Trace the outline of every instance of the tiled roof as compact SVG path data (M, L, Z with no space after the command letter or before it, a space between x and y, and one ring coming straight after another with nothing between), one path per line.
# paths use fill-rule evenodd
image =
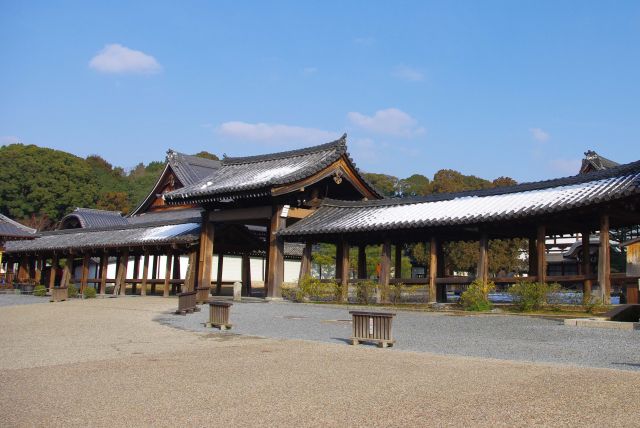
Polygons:
M126 218L129 224L135 225L148 224L173 224L189 222L201 222L202 209L198 208L191 208L189 209L180 209L172 210L154 211L132 216Z
M60 222L60 227L62 230L71 219L76 219L82 228L97 228L129 224L127 220L119 211L109 211L96 209L82 208L76 208L74 211L62 218Z
M226 157L222 160L221 167L199 182L165 194L166 202L199 201L206 201L224 198L230 194L243 192L250 196L259 196L268 195L271 187L296 182L311 176L325 168L345 155L355 170L355 163L348 157L345 134L341 139L325 144L303 149L257 156L245 157ZM373 193L378 194L374 187L367 183Z
M170 149L167 152L167 161L178 178L183 185L186 186L196 183L210 175L221 166L221 161L208 159L196 156L183 154Z
M602 170L606 169L613 168L620 165L620 164L604 157L600 155L594 151L589 150L584 153L585 157L582 162L580 173L585 173Z
M36 230L27 227L1 214L0 215L0 240L13 239L34 239Z
M280 232L283 236L299 236L315 234L328 234L456 225L477 224L502 220L515 219L556 212L622 198L627 196L640 194L640 161L578 176L505 187L458 193L432 195L424 198L406 199L391 199L361 202L328 200L313 214Z

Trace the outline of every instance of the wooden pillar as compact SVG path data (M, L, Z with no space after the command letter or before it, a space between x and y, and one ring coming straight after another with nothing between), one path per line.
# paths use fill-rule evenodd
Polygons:
M437 303L437 285L436 281L438 273L438 243L436 237L431 237L430 243L429 260L429 280L428 299L428 303Z
M83 293L88 284L88 278L89 266L90 256L87 252L83 255L81 271L80 289L80 293Z
M298 283L305 277L311 276L312 249L312 244L309 240L305 245L303 252L301 261L299 279Z
M50 271L49 282L49 292L52 292L52 290L55 286L55 282L57 274L58 268L58 257L55 253L52 257L51 267Z
M402 244L397 243L395 246L395 276L393 276L397 279L401 279L402 277Z
M211 287L212 262L214 246L214 224L209 221L208 212L205 211L202 215L202 219L199 248L198 273L198 279L197 281L198 287Z
M341 289L342 293L341 297L343 302L346 302L348 299L349 271L350 273L349 246L347 241L343 239L339 244L341 251L339 252L341 257L341 261L340 265L341 269L340 276Z
M123 296L126 294L126 278L129 258L129 254L127 248L119 255L116 276L116 281L113 294L115 295L119 294Z
M132 295L136 295L137 293L137 284L136 280L140 279L139 278L140 262L140 256L141 255L137 254L134 257L134 262L133 273L132 277L134 281L132 283Z
M589 276L591 275L591 271L590 238L590 232L588 229L582 231L582 275ZM583 283L583 303L591 303L592 283L592 279L585 279Z
M172 279L177 280L183 279L181 278L180 259L180 254L176 252L173 257L173 266ZM177 294L179 292L180 288L180 284L172 284L172 286L173 294Z
M385 303L389 303L389 286L390 276L391 254L391 243L387 238L382 245L382 248L380 262L381 267L380 271L379 282L379 286L380 302Z
M29 258L27 255L23 255L19 263L18 273L17 277L19 282L24 283L22 282L26 282L29 278L29 268L28 270L29 262Z
M532 236L528 240L528 249L529 267L528 272L529 276L537 276L537 251L536 238Z
M189 292L195 290L195 281L196 283L195 277L197 273L196 268L197 270L198 251L194 249L189 252L188 266L184 283L184 291Z
M170 291L169 286L170 288L170 283L172 268L172 261L171 259L172 255L169 249L166 253L165 275L164 280L163 297L169 297Z
M224 257L223 253L219 253L218 256L217 274L216 281L216 294L221 296L222 281L223 267L223 263Z
M438 243L436 251L437 251L437 278L445 278L449 272L446 272L446 263L444 251L444 243L442 241ZM436 287L436 301L442 303L447 303L447 288L445 283L441 285Z
M107 285L108 270L109 254L106 250L101 256L100 265L101 265L100 270L100 288L99 293L103 295L106 293L106 283Z
M40 284L42 280L42 271L44 270L45 260L44 256L40 256L36 261L34 276L34 280L36 285Z
M487 234L483 233L479 241L479 257L477 267L476 275L476 279L481 280L485 285L488 280L488 239Z
M7 267L6 274L7 279L6 282L6 286L9 288L13 288L14 276L14 261L12 257L7 257L6 260Z
M537 282L542 283L546 283L546 273L547 269L546 254L546 227L543 225L539 225L537 229L536 243L537 251Z
M358 279L367 279L368 275L367 274L367 269L366 248L365 244L358 247L358 274L357 272Z
M266 295L267 299L281 299L281 288L284 277L284 240L276 234L286 226L285 218L282 217L283 210L283 206L274 206L268 232L268 271Z
M156 291L156 285L157 285L155 281L158 277L158 267L159 256L154 254L153 259L152 272L151 279L153 280L151 286L151 294L155 295Z
M249 254L243 254L242 259L242 296L251 296L251 275L250 262L250 258Z
M65 259L65 265L63 271L60 287L68 287L70 282L72 265L73 265L73 257L74 256L70 255Z
M598 281L600 288L600 292L603 304L610 304L611 285L610 270L610 224L608 214L601 215L600 228L600 239L598 265Z
M144 250L143 266L140 295L142 296L146 296L147 290L147 285L149 270L149 261L150 257L149 250Z

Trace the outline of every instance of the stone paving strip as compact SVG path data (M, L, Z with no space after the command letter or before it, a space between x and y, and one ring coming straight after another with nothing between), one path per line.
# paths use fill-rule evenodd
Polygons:
M637 426L640 374L632 371L591 368L559 364L543 364L377 348L306 340L266 339L214 331L196 332L173 328L153 320L168 317L178 301L151 297L94 300L0 307L0 390L4 396L0 406L0 426L271 426L288 427L325 426ZM277 311L280 322L301 322L310 316L306 306L263 304L245 304L252 310ZM341 326L345 315L322 317L322 326ZM424 319L458 320L462 317L430 316ZM195 315L173 316L185 320ZM239 325L239 310L234 321Z

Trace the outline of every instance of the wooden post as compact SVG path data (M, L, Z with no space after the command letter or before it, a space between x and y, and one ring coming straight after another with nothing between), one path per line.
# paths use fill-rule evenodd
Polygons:
M368 279L367 270L366 247L366 246L361 244L358 248L358 279Z
M42 272L44 268L45 260L44 256L40 256L36 261L34 276L34 280L36 285L40 285L42 278Z
M481 280L485 285L488 281L488 238L486 233L483 233L479 241L479 257L477 267L476 275L476 279Z
M267 299L281 299L281 288L284 277L284 242L282 238L277 235L279 231L283 229L286 225L285 218L282 217L283 210L283 206L274 206L272 215L268 231L268 271L266 295Z
M65 265L63 271L60 287L68 287L70 282L72 265L73 265L73 257L74 256L70 255L65 259Z
M29 278L28 267L29 263L29 259L27 255L23 255L19 263L18 274L18 281L22 283L28 280Z
M547 269L546 254L546 227L543 225L539 225L537 229L536 245L537 249L537 282L542 283L546 283L546 273Z
M250 262L250 258L249 254L243 254L242 259L242 296L251 296L251 275Z
M529 262L528 260L529 267L528 272L529 276L533 276L537 275L537 251L536 238L532 236L528 240L528 254Z
M218 256L217 274L216 281L216 293L217 295L221 295L222 280L223 268L223 263L224 257L223 253L219 253Z
M173 257L173 268L172 279L177 280L183 279L181 277L180 258L180 254L176 252ZM180 289L180 284L172 284L171 290L172 289L174 294L178 294L178 293Z
M199 248L198 279L197 283L199 287L211 287L212 260L214 248L214 224L209 221L209 216L206 210L202 215L202 219Z
M106 250L101 256L100 265L101 263L100 272L100 289L99 293L103 295L106 293L106 283L107 285L108 270L109 254Z
M349 245L347 241L343 239L339 244L341 249L340 253L341 257L341 264L340 262L341 269L340 276L342 296L342 301L344 302L348 301L348 296L349 274L350 270L349 249Z
M397 279L401 279L402 277L402 244L397 243L395 246L395 278Z
M163 297L169 297L170 291L169 287L170 285L171 274L172 270L172 266L171 259L172 255L170 250L167 250L166 255L165 273L163 293Z
M152 274L151 276L152 280L156 280L158 277L158 262L159 257L158 255L154 255L153 257ZM156 285L157 285L155 281L153 281L151 285L151 294L155 295L156 291Z
M6 274L7 279L6 282L6 286L9 288L13 288L14 276L14 261L12 257L7 257L6 260L7 267Z
M140 279L139 278L140 262L140 256L141 255L137 254L134 257L134 261L133 274L132 276L134 281L132 283L132 295L136 295L137 293L137 284L136 280Z
M299 279L298 283L305 277L309 277L311 274L312 249L312 244L309 240L305 245L302 256L300 270Z
M147 290L147 284L149 269L149 259L150 257L149 250L145 249L144 251L143 268L141 286L141 290L140 292L141 296L146 296Z
M431 237L430 243L429 260L429 282L428 299L428 303L437 303L437 286L436 282L438 271L438 243L436 237Z
M588 229L582 231L582 275L588 276L591 275L591 268L590 241L590 232ZM585 279L583 283L583 303L591 303L592 283L591 279Z
M80 291L81 295L83 293L88 284L88 276L90 256L87 252L83 255L81 271Z
M387 239L383 242L380 261L381 266L379 279L380 299L382 303L389 303L389 284L390 276L391 254L391 242Z
M53 288L55 287L55 283L58 267L58 257L55 253L52 257L51 267L50 271L49 282L49 292L51 293Z
M113 293L115 295L119 294L123 296L126 294L126 278L129 258L129 254L127 249L122 251L119 257L116 275L116 281Z
M189 257L187 271L184 284L184 291L186 292L195 291L195 284L196 280L195 280L197 265L198 255L198 251L195 249L189 252Z
M604 304L610 304L611 285L610 270L610 234L609 230L610 226L609 217L607 214L601 215L600 228L600 241L598 267L598 280L600 288L601 297Z

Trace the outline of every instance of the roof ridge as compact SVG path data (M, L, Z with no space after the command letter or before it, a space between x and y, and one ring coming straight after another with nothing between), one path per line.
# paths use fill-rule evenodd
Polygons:
M8 223L16 227L29 233L34 234L37 232L37 229L31 228L20 223L0 213L0 220L3 220Z
M478 197L491 196L552 188L556 187L567 186L589 182L597 181L635 172L640 172L640 160L607 169L596 171L590 173L533 182L526 182L510 186L506 186L483 189L446 193L436 193L424 196L403 198L386 198L378 200L360 201L348 201L326 198L322 205L337 207L388 206L389 205L403 205L443 201L466 197Z
M301 156L309 154L328 150L333 148L337 148L346 153L346 141L347 135L345 132L339 139L326 143L314 146L280 152L242 157L230 157L224 156L221 162L225 165L238 164L252 163L278 159L292 157Z
M120 211L107 210L95 208L77 207L76 208L76 209L70 213L68 214L73 214L74 212L83 211L87 211L103 213L122 216L122 212Z

